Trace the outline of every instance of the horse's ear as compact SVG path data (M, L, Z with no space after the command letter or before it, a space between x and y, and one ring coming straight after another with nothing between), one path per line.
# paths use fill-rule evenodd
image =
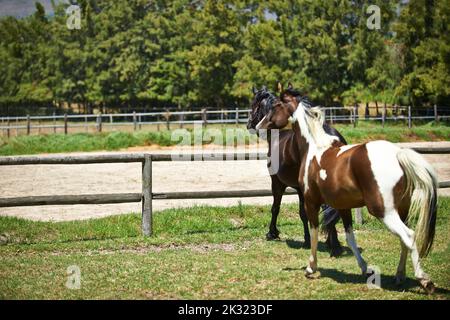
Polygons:
M257 90L255 86L252 86L252 93L255 95L257 92Z
M278 92L281 93L283 92L283 86L280 81L279 83L278 81Z
M292 90L294 88L291 82L289 82L288 85L288 89Z

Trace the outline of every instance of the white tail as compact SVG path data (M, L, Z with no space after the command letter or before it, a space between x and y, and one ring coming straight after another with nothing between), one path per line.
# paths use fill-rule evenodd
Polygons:
M410 149L401 149L397 154L397 158L406 176L407 187L405 193L411 196L411 203L408 218L408 222L417 221L415 231L415 241L418 247L420 257L427 255L431 249L434 240L437 206L437 194L438 182L436 174L433 168L422 156Z

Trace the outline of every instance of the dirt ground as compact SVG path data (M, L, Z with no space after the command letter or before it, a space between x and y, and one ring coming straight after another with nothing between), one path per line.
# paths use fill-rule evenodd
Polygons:
M11 166L0 166L0 197L11 197L49 195L141 192L141 163L136 163L126 164L55 165ZM196 162L153 162L153 192L236 190L255 189L270 189L270 181L264 160L254 160L250 161ZM141 212L141 203L131 204L56 206L25 207L11 208L0 208L0 215L7 216L14 216L33 220L48 221L64 221L96 218L133 212ZM167 208L184 207L206 204L210 205L227 206L236 205L240 201L244 204L271 204L271 197L257 197L259 198L191 200L153 200L154 211L159 211ZM450 162L447 155L425 155L426 159L434 166L438 173L440 181L450 180ZM450 147L450 142L427 142L423 143L400 144L404 146L440 146ZM158 150L153 147L149 149L143 148L135 148L121 152L171 152L165 148ZM292 202L297 201L297 196L292 195L284 197L284 202ZM450 189L440 189L439 195L450 196Z

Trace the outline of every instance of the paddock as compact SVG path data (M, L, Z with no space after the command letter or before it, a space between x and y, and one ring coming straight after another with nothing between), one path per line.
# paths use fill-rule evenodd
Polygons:
M2 158L0 169L0 199L22 197L26 198L65 195L78 196L100 194L127 194L135 203L62 205L0 208L0 215L15 216L40 221L65 221L96 218L132 212L141 212L140 195L142 191L142 164L145 148L138 151L125 153L88 153L64 154L52 156ZM152 162L152 192L156 194L156 200L152 201L153 211L159 211L164 209L209 204L225 206L236 205L240 201L244 204L271 204L270 179L267 174L264 150L248 150L247 155L256 160L221 161L154 161L158 160L170 160L171 151L151 149L151 154L157 154ZM425 152L424 156L436 168L441 182L450 181L450 164L445 153L450 147L447 141L437 143L418 143L400 144L404 146L416 147L418 151ZM6 159L26 159L34 161L35 165L7 165ZM290 203L297 201L297 195L286 195L284 201ZM53 159L53 164L39 164L38 159ZM450 196L450 189L439 189L439 195ZM236 159L243 159L246 150L238 150ZM191 194L183 197L183 192L198 192L197 196ZM70 159L83 164L63 164L70 163ZM232 191L232 197L228 197L224 191ZM219 154L215 148L207 152ZM168 200L167 194L176 193ZM244 193L250 189L257 193ZM251 188L247 187L250 181ZM71 199L79 201L83 199Z

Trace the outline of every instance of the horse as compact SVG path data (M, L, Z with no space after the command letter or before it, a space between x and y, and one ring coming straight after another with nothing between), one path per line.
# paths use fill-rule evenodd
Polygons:
M293 130L284 130L279 132L278 146L279 154L279 169L274 173L270 174L271 180L271 187L273 198L273 203L271 209L272 217L266 239L271 240L278 239L280 233L276 226L282 198L284 192L288 186L297 190L299 199L299 215L303 223L304 235L304 248L310 248L310 236L307 219L303 204L303 196L299 189L297 178L299 170L299 160L300 156L296 148ZM272 104L277 98L264 87L260 90L253 89L254 96L251 107L252 109L247 126L248 130L255 130L257 125L262 119L272 108ZM327 230L328 236L326 242L330 250L330 255L336 257L341 255L343 251L338 239L335 224L339 220L339 216L333 208L324 205L324 214L323 225ZM267 137L269 149L268 152L269 159L271 158L273 142L269 131ZM327 130L335 133L342 138L343 143L346 143L344 138L334 129L326 125Z
M395 235L399 237L401 245L400 261L396 272L396 282L399 286L405 279L406 262L409 251L411 253L415 277L428 293L434 292L435 287L429 276L424 272L420 264L420 259L428 255L433 245L437 213L437 176L432 166L420 155L412 150L399 147L387 141L374 141L352 145L344 145L336 137L326 133L323 127L324 116L320 108L315 107L311 108L301 100L298 104L286 103L280 100L274 102L273 108L258 124L257 129L280 129L292 121L298 151L301 156L298 180L300 188L304 196L306 214L311 226L311 253L306 272L306 277L310 277L318 270L317 257L318 227L319 223L318 214L321 203L326 203L337 209L343 221L347 243L355 256L363 275L368 275L367 264L358 249L352 227L351 209L366 206L370 214L380 220ZM415 232L407 225L417 220Z

